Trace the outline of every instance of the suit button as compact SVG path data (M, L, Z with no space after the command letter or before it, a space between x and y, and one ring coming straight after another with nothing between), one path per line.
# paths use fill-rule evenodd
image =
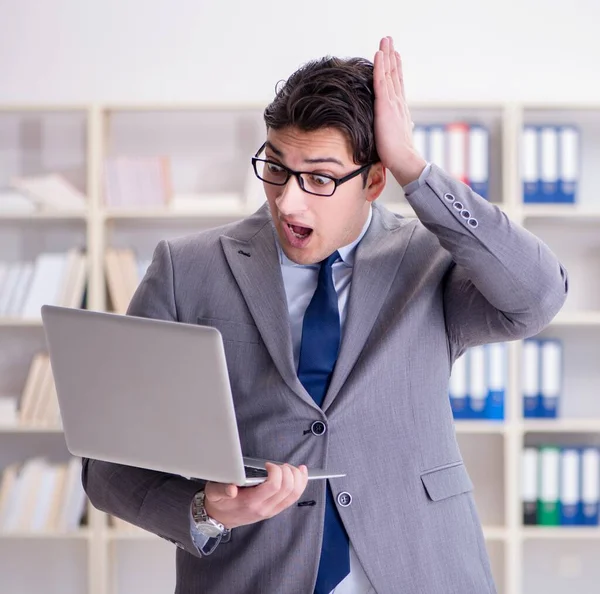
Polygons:
M455 200L455 196L450 193L446 193L445 195L444 193L444 198L449 201L452 202Z
M453 203L453 207L457 210L461 211L464 207L462 203L458 201L457 201Z
M467 224L473 228L477 228L478 226L478 222L477 220L473 218L469 218L467 222Z
M471 218L471 214L467 209L463 209L460 214L463 217L461 218L467 219Z
M347 507L351 504L352 500L352 497L350 493L346 492L342 492L338 494L337 500L341 507Z
M312 423L311 428L312 433L316 436L320 436L322 435L326 432L327 428L326 426L323 422L319 421L316 421Z

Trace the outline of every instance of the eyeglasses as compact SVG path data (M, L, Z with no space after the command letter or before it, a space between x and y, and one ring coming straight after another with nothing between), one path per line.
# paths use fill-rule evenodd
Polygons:
M277 186L285 186L292 175L295 176L301 189L309 194L321 196L332 196L338 186L354 178L368 169L373 163L367 164L341 178L337 178L324 174L320 174L313 172L294 171L277 162L264 159L259 159L258 156L264 149L267 143L264 143L252 159L252 162L256 176L261 180L269 184Z

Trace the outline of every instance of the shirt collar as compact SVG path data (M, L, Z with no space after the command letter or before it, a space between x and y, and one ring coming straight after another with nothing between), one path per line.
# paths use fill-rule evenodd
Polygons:
M372 218L372 208L370 206L367 219L359 236L351 243L338 249L339 256L346 266L353 267L356 253L356 248L366 233L370 225ZM280 264L286 266L298 267L303 266L292 261L286 256L276 235L276 242L280 257ZM317 264L313 264L312 266L317 266Z

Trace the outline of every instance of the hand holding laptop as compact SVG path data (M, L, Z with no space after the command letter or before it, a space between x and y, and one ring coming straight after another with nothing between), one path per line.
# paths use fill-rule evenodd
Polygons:
M205 487L205 507L208 515L224 525L228 529L258 522L272 517L280 513L295 503L303 493L308 483L308 472L306 466L295 467L288 464L283 465L266 463L268 478L257 486L241 488L233 484L208 482Z

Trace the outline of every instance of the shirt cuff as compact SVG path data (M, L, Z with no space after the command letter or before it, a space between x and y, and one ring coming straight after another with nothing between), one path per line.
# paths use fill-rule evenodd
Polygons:
M415 180L404 186L403 185L403 189L406 196L407 195L415 191L421 187L425 182L430 172L431 168L431 163L427 163L427 164L417 180Z

